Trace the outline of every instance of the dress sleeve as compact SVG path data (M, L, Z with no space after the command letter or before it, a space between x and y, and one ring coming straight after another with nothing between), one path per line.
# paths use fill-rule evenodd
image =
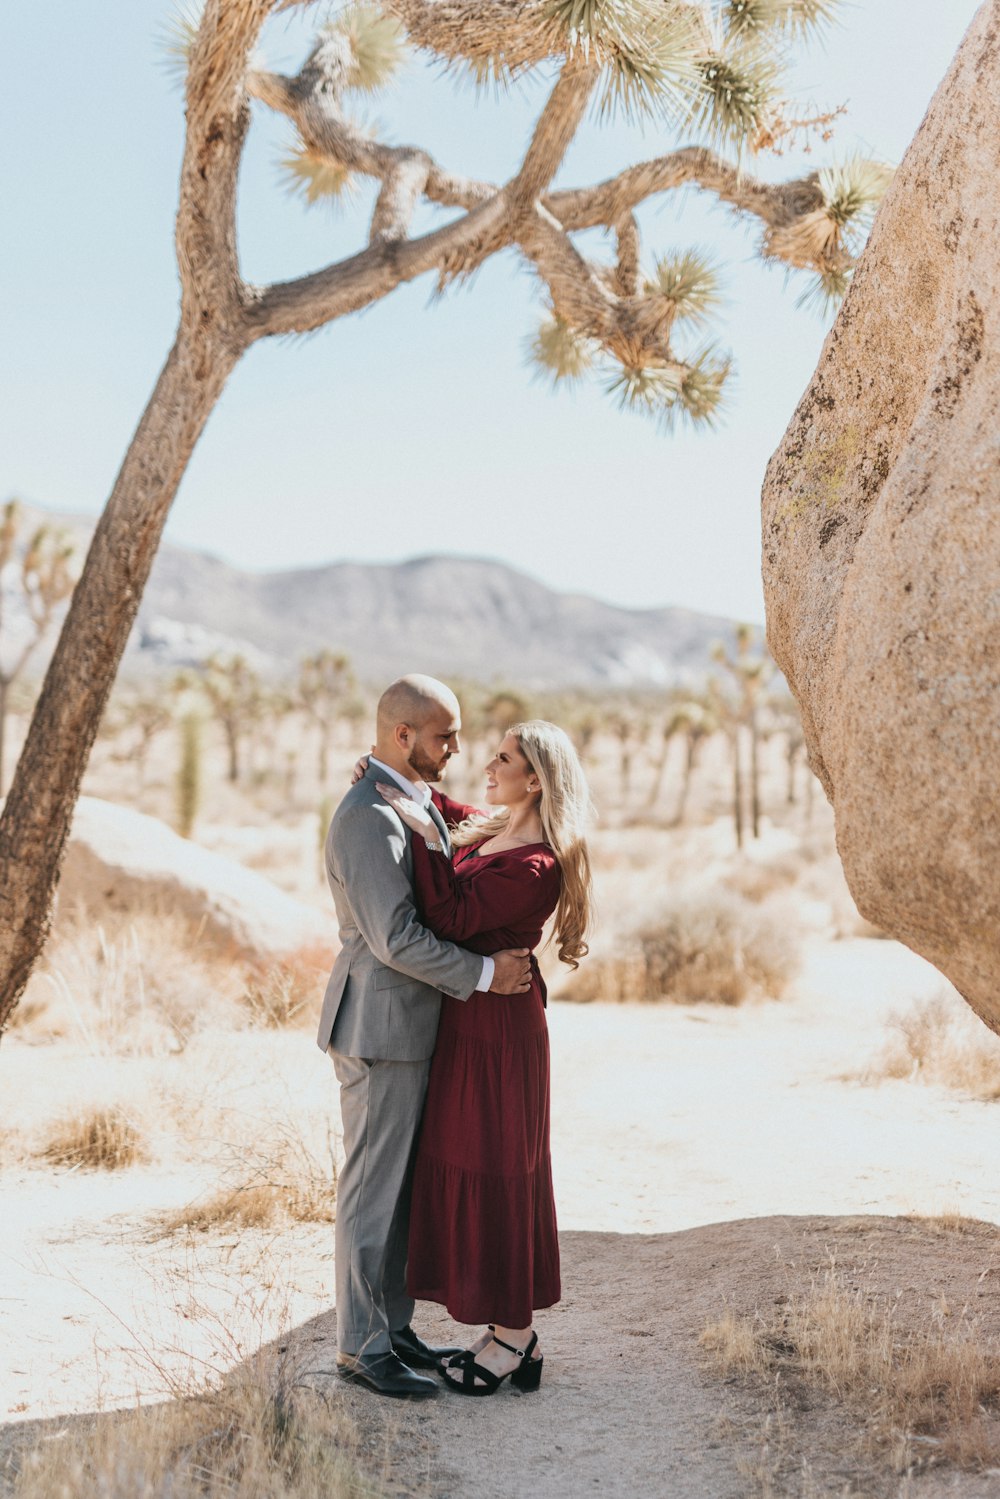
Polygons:
M432 799L448 827L453 828L472 815L481 814L482 809L472 805L459 802L448 797L432 786L431 791Z
M427 926L442 939L458 942L505 927L518 926L521 922L551 909L555 867L551 855L515 856L509 859L497 855L485 860L479 868L467 861L459 878L446 855L429 851L424 840L418 837L412 840L415 884L421 910Z

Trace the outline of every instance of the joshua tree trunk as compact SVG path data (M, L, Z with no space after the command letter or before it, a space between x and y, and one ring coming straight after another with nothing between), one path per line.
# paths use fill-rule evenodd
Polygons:
M742 850L744 838L743 796L739 724L733 726L731 737L733 764L733 808L734 824L737 848Z
M646 802L646 811L653 812L660 798L665 771L670 749L671 736L664 736L654 767L653 775Z
M790 735L786 747L787 780L786 785L786 803L790 806L795 805L797 799L796 788L796 768L798 752L798 742Z
M223 721L223 725L228 755L228 762L227 779L232 784L236 784L239 780L240 769L239 762L239 739L238 726L233 719L228 718Z
M672 823L673 826L682 826L685 817L688 799L696 761L698 740L689 732L686 737L682 779Z
M749 716L751 801L751 822L753 839L758 839L760 835L760 795L759 772L759 731L756 707L752 705Z
M236 360L224 341L182 332L173 346L123 464L94 538L39 697L0 825L0 1029L22 990L48 930L51 900L75 802L104 707L123 653L173 498L193 448Z

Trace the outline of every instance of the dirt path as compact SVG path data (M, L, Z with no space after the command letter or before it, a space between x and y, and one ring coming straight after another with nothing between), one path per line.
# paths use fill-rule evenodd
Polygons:
M859 1446L857 1421L824 1392L788 1388L779 1400L711 1373L698 1343L699 1333L725 1309L770 1311L775 1302L807 1287L834 1263L847 1281L895 1298L900 1323L925 1324L928 1305L945 1297L953 1306L972 1305L987 1340L1000 1338L999 1235L989 1224L948 1231L897 1218L762 1218L719 1224L671 1235L566 1234L562 1238L567 1296L547 1317L543 1389L529 1398L505 1389L489 1400L469 1400L443 1392L432 1404L399 1407L320 1375L311 1377L335 1399L346 1401L376 1455L391 1441L393 1479L402 1494L448 1499L574 1499L591 1493L606 1499L764 1499L767 1495L838 1496L993 1499L1000 1490L1000 1472L976 1475L929 1471L908 1480L895 1472L890 1455ZM310 1327L332 1341L310 1347L312 1364L323 1367L334 1349L332 1317ZM456 1329L444 1319L423 1315L421 1325L428 1334L450 1339Z

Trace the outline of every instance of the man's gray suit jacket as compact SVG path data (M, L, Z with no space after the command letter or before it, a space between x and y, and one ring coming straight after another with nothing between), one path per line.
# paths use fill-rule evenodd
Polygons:
M441 992L464 999L473 992L482 975L483 958L440 939L420 924L414 903L410 831L375 789L383 773L372 767L351 787L334 814L325 845L326 870L336 906L342 946L326 989L317 1039L320 1048L349 1056L384 1060L415 1061L431 1057L437 1033ZM448 834L436 807L430 808L447 848Z

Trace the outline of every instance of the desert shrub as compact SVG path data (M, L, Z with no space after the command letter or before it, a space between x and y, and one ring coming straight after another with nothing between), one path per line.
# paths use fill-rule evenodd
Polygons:
M875 1069L875 1076L914 1079L929 1084L946 1086L987 1101L1000 1100L1000 1039L981 1022L959 996L951 991L943 990L939 994L917 1005L910 1011L893 1015L889 1021L891 1037Z
M319 1003L326 974L318 967L302 962L293 962L252 969L248 976L242 998L253 1024L264 1029L311 1026L318 1017Z
M195 1030L211 1024L239 1024L240 973L233 963L212 950L195 923L153 904L127 913L110 913L100 922L82 913L72 914L57 926L19 1007L22 1031L76 1037L98 1054L152 1054L182 1050Z
M333 1222L335 1213L337 1171L332 1135L327 1138L326 1160L320 1159L300 1133L294 1121L274 1127L271 1140L260 1141L250 1150L236 1152L236 1159L223 1184L208 1195L156 1219L159 1230L167 1234L184 1231L205 1232L234 1225L252 1229L290 1222Z
M619 1002L702 1002L736 1005L755 997L781 997L798 968L801 945L786 921L722 886L672 896L662 903L659 914L623 940L615 954L588 960L568 988L566 997L579 1001L604 1000Z
M932 1315L918 1328L903 1327L894 1306L855 1287L844 1287L832 1272L806 1294L789 1298L778 1313L739 1315L730 1310L703 1330L701 1343L721 1373L774 1382L776 1375L818 1385L847 1407L878 1441L907 1449L914 1439L929 1443L924 1451L969 1469L1000 1463L1000 1354L967 1318L947 1327Z
M13 1488L14 1499L140 1499L253 1499L276 1496L286 1499L374 1499L383 1489L358 1471L356 1435L343 1411L314 1392L285 1380L276 1390L258 1368L246 1366L220 1387L163 1404L97 1418L48 1437L18 1459Z
M778 891L786 889L795 884L802 870L802 863L791 854L785 854L765 861L745 858L734 865L724 876L726 886L753 903L761 903Z
M140 1163L149 1157L143 1130L120 1106L100 1107L84 1107L65 1117L54 1126L40 1153L51 1164L95 1169L116 1170Z

